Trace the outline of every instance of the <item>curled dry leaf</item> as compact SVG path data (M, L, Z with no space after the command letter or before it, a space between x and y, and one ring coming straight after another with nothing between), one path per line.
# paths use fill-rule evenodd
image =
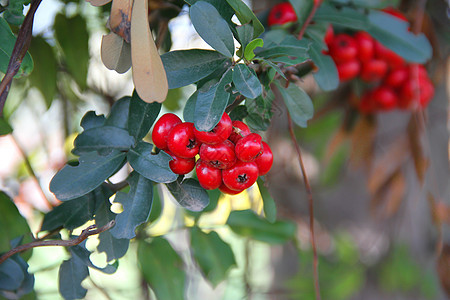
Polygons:
M167 96L168 90L168 83L165 71L150 30L148 19L148 0L135 0L133 6L131 24L131 52L133 72L133 79L137 93L145 102L163 102Z
M92 5L95 6L102 6L112 1L113 0L85 0L88 2Z
M102 39L101 50L101 57L102 61L107 68L111 70L114 70L121 74L129 70L131 66L131 49L130 44L126 42L119 36L112 32L107 35L104 35Z
M418 176L419 182L423 185L425 178L426 170L428 169L429 161L424 152L422 141L422 139L424 132L423 126L417 122L422 116L417 113L412 115L408 127L408 133L410 145L410 151L412 155L413 160L417 176Z
M369 168L371 164L373 157L374 145L376 132L377 128L375 119L370 116L362 116L357 122L353 129L351 133L352 147L350 156L352 165L356 167L360 167L361 166Z
M131 37L130 33L131 27L133 0L113 0L111 10L109 21L109 25L111 30L112 31L123 38L127 43L130 43Z

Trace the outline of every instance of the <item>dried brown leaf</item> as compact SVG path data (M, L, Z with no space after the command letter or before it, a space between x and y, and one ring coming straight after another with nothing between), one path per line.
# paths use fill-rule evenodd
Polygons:
M130 33L131 27L133 0L113 0L111 10L109 21L109 25L111 30L112 31L123 38L127 43L130 43L131 37ZM145 12L147 13L147 9Z
M383 186L376 191L371 200L370 206L371 212L374 216L378 212L378 215L383 218L387 218L391 217L396 214L403 200L406 188L406 182L400 168L398 168L391 177L387 180Z
M329 162L333 155L342 145L348 138L349 136L348 132L346 131L341 127L338 130L333 136L328 144L326 151L324 160L326 165Z
M148 20L148 0L134 0L131 23L131 52L133 72L133 79L137 93L145 102L163 102L167 96L168 90L168 83L165 71L160 57L151 33Z
M428 194L428 199L430 207L431 214L433 222L436 226L441 226L446 223L450 225L450 206L445 203L446 202L441 201L437 201L431 193Z
M92 5L95 6L102 6L112 1L113 0L85 0L88 2Z
M444 244L440 255L437 262L437 269L441 284L448 297L450 297L450 245L446 244Z
M374 119L369 116L361 116L357 122L351 134L352 144L351 154L350 155L351 159L351 163L356 167L361 166L370 167L373 159L374 146L376 131L376 123Z
M429 161L427 157L425 156L421 140L424 132L423 125L418 122L423 116L419 114L422 112L417 112L416 114L412 114L408 127L408 134L410 146L410 151L412 155L413 160L416 172L419 182L423 185L425 177L426 171L428 169Z
M102 61L107 68L111 70L114 70L121 74L129 70L131 66L131 49L130 44L125 42L121 37L112 32L107 35L104 35L102 39L101 50L101 57Z

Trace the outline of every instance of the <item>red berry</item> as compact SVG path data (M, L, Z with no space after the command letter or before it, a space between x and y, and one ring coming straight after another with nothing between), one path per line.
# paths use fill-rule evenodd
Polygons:
M198 130L194 128L195 136L198 141L203 143L210 144L215 144L220 143L226 140L230 135L232 131L232 122L230 118L227 113L224 113L220 121L211 131L207 132Z
M396 88L400 86L408 79L409 75L408 68L404 67L400 68L398 68L391 71L390 72L386 77L384 81L385 84L390 86L394 88Z
M224 184L222 183L220 187L219 186L219 190L223 193L231 195L235 195L240 193L244 190L238 190L236 191L229 188Z
M260 134L252 133L240 139L236 144L235 149L236 155L238 159L244 162L248 162L253 161L261 153L262 149L262 140Z
M272 7L272 8L268 16L268 26L281 25L285 24L289 22L296 22L297 20L297 16L292 6L289 2L282 2Z
M194 157L190 158L182 158L173 154L169 150L164 151L169 154L173 159L169 162L169 165L172 171L176 174L183 175L188 173L192 171L195 166L195 159Z
M245 136L250 134L251 132L248 126L244 123L240 121L236 120L234 121L232 121L232 131L228 139L234 143L235 144L236 144L238 140Z
M426 81L425 81L421 84L420 105L423 108L425 108L434 96L434 87L430 80Z
M233 143L229 140L225 140L224 142L217 144L211 145L207 144L203 144L200 148L199 154L201 159L202 160L209 163L214 167L220 169L226 169L231 167L236 163L235 147Z
M363 31L358 31L354 36L356 43L358 47L358 54L357 56L359 60L363 63L368 61L372 59L374 55L374 40L368 33Z
M397 105L398 99L398 97L394 90L386 86L379 86L379 87L375 89L372 93L372 98L377 108L381 110L386 111L394 109Z
M210 190L218 188L222 183L222 173L220 169L215 168L208 163L200 159L200 160L197 161L196 166L195 165L197 177L201 186L205 189Z
M167 139L167 144L169 149L173 154L183 158L191 158L198 154L200 146L200 143L196 141L194 133L194 124L189 122L185 122L177 125L171 130Z
M379 42L375 41L375 56L380 59L385 60L389 67L392 68L397 68L402 67L405 63L404 59L400 56L395 53L391 50L387 48Z
M407 21L408 21L404 14L398 10L393 7L387 7L383 9L382 10L382 11L394 16L402 20Z
M324 37L324 41L328 47L331 44L334 38L334 32L333 28L331 24L328 25L330 26L328 26Z
M222 175L223 183L230 189L238 191L248 188L255 183L258 177L258 168L255 162L246 162L238 161L234 166L228 169L222 171Z
M154 128L152 132L152 140L155 146L162 150L167 150L167 138L172 128L178 124L182 123L181 119L176 115L172 113L167 113L160 117L160 119L155 123Z
M259 174L259 176L262 176L268 173L272 166L273 162L273 154L269 146L266 142L262 141L263 149L261 155L256 158L255 162L258 168Z
M363 63L362 66L361 73L360 75L361 79L367 82L376 82L382 80L386 73L388 69L388 67L387 63L383 60L379 59L373 59L371 60Z
M359 62L356 58L347 62L339 63L336 65L338 72L340 81L345 81L350 80L354 78L359 74L361 67Z
M337 34L329 46L329 53L332 57L335 62L338 63L346 62L352 60L356 58L358 53L358 48L354 38L347 34Z

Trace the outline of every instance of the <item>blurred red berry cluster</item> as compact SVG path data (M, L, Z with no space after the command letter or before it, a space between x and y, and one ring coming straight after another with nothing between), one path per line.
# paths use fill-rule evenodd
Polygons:
M173 158L169 163L171 169L174 173L182 175L191 172L195 167L198 180L201 186L208 190L219 188L223 193L232 194L237 194L253 185L259 176L267 174L273 164L273 154L268 144L264 142L259 134L251 132L248 126L240 121L232 121L225 112L220 121L211 131L207 132L197 130L192 122L182 122L180 118L174 114L168 113L162 116L155 124L152 134L152 139L155 146L169 154ZM195 161L198 154L200 159Z

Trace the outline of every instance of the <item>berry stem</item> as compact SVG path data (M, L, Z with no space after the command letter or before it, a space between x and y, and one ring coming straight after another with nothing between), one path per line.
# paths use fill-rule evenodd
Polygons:
M300 148L294 132L294 126L289 112L287 112L287 116L290 135L295 148L298 155L298 159L302 174L308 199L309 205L309 216L310 236L313 253L313 264L314 282L315 288L316 300L321 300L320 290L318 268L318 258L315 239L314 230L314 204L311 186L308 179L304 165Z
M299 33L297 37L298 40L301 40L304 34L307 27L312 20L317 10L320 6L322 2L322 0L314 0L314 4L312 9L310 13L302 26Z

